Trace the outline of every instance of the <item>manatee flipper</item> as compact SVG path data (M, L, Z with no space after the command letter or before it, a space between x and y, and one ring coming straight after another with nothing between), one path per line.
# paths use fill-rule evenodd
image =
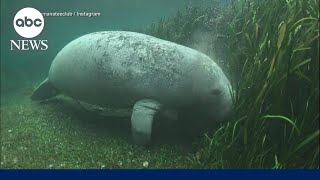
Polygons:
M138 101L135 103L131 117L131 126L133 138L135 144L144 145L145 145L149 142L151 138L152 128L153 121L156 114L160 109L162 105L158 102L154 100L148 99L145 99Z
M31 97L32 100L45 100L49 98L53 97L59 94L59 92L52 84L47 77L40 85L39 85L33 93Z

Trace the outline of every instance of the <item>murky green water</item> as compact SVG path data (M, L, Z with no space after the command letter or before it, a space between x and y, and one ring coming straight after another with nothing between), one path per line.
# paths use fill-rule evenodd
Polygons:
M73 0L66 2L49 1L3 0L1 4L1 126L1 168L147 168L315 168L319 168L319 6L319 0L276 1L272 0L268 3L256 0L138 0L112 0L108 1L96 0ZM215 123L207 134L191 132L199 123L189 124L186 129L180 130L180 123L154 126L151 145L145 147L136 145L132 142L130 119L131 109L118 109L113 107L111 102L107 108L88 107L69 97L62 95L47 101L39 102L31 101L30 96L38 85L47 77L50 66L57 53L68 43L84 34L110 30L137 31L187 46L206 54L216 61L234 86L234 110L224 123ZM42 13L70 13L74 16L44 16L44 30L31 40L46 40L48 48L44 50L20 50L11 43L29 39L20 36L14 29L13 20L17 12L24 7L34 7ZM88 13L94 13L91 18Z

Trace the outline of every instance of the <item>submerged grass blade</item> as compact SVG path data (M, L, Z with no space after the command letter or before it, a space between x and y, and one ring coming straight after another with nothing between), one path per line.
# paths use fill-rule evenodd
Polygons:
M280 29L278 35L277 47L279 50L283 42L285 36L286 30L286 23L282 22L280 26Z
M300 130L299 130L294 122L290 119L284 116L278 115L266 115L261 118L272 119L276 119L285 120L283 121L287 122L292 125L292 126L300 135Z
M319 129L310 135L304 140L294 149L292 153L296 153L298 151L306 145L311 142L317 138L319 138L320 131Z

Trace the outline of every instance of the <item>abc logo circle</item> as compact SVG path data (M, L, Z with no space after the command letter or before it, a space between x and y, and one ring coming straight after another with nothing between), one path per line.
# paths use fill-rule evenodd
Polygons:
M24 8L17 12L17 13L14 18L13 23L15 31L21 36L25 38L31 38L35 37L41 33L44 27L44 19L42 15L38 10L33 8L27 7L28 8Z

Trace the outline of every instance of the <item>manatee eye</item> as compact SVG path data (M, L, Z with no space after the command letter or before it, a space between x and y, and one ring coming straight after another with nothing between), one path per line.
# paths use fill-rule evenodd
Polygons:
M221 91L218 89L213 89L211 92L212 95L217 95L221 94Z

